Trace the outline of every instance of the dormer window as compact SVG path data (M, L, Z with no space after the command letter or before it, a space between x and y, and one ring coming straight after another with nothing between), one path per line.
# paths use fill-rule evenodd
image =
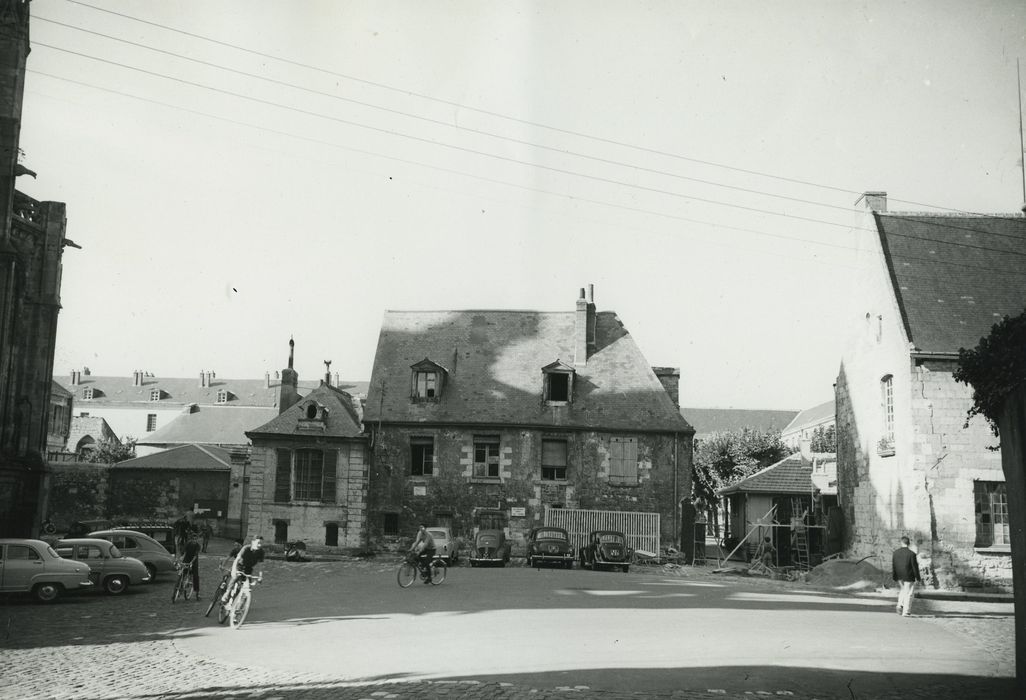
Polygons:
M94 389L90 387L83 389L83 400L92 400L94 397Z
M149 399L151 401L160 401L162 398L162 391L159 389L151 389Z
M298 424L298 428L302 430L309 430L324 431L328 410L325 406L314 400L310 400L300 405L300 418Z
M411 399L415 402L437 402L441 397L447 370L430 360L426 358L420 362L411 366L412 374Z
M564 405L572 402L573 387L575 372L574 368L558 360L542 369L543 375L543 396L545 401L552 405Z
M218 391L216 397L216 402L219 404L223 404L228 403L230 396L229 391L222 389Z

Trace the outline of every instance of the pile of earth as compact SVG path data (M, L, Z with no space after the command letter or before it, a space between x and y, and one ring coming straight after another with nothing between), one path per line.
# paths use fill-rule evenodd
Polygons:
M850 590L876 589L885 583L883 572L877 567L865 560L858 561L854 560L834 559L825 562L809 571L804 579L807 584L832 588Z

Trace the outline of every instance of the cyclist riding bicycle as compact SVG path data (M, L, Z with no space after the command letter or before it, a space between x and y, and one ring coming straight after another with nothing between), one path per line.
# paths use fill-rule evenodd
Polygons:
M184 548L181 562L183 566L191 566L191 573L194 593L196 601L200 599L200 589L199 556L201 547L196 537L195 533L189 533L187 537L187 543Z
M409 551L418 553L418 567L421 573L422 580L429 582L431 577L429 566L434 557L436 550L433 538L428 530L426 524L420 524L418 533Z
M231 566L231 578L225 593L222 597L222 603L227 604L237 585L243 575L253 575L253 570L256 564L264 560L265 553L262 548L263 536L258 535L253 537L250 544L245 546L240 549Z

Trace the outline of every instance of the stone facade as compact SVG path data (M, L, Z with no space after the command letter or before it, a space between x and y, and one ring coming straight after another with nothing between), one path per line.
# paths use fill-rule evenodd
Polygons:
M837 432L838 497L845 516L845 544L849 558L869 557L889 575L890 556L902 536L908 536L918 554L924 580L933 587L1011 589L1011 551L993 515L981 512L980 490L1005 488L998 441L982 417L966 418L972 403L972 388L953 380L959 344L969 345L969 338L954 338L942 352L937 338L949 328L958 329L972 318L973 303L956 308L955 301L973 300L965 291L960 297L937 284L927 295L915 296L916 278L900 281L896 292L888 264L900 271L924 257L910 257L911 263L893 257L911 252L890 250L883 256L878 239L866 249L867 272L851 313L853 333L846 346L835 388ZM910 246L923 239L905 235L893 245ZM944 220L940 232L927 234L936 239L952 226ZM932 342L931 352L919 350L915 343ZM929 269L912 270L922 280ZM862 227L875 229L876 223L869 219ZM937 241L922 244L944 250ZM937 266L942 277L949 268ZM945 314L953 314L949 324L944 322ZM961 236L971 223L962 223ZM990 312L982 324L992 323Z
M555 435L550 429L454 427L450 428L394 426L376 433L370 495L376 511L368 526L369 540L373 548L388 549L403 547L419 521L451 527L455 535L467 542L479 524L477 514L502 511L508 515L506 528L516 556L531 528L542 525L547 508L674 513L674 493L680 493L681 482L690 484L691 440L674 442L673 435L595 431L558 432L568 443L566 479L543 479L540 471L543 438ZM610 483L611 438L633 438L637 443L637 483L629 486ZM482 436L499 441L498 477L474 475L474 442ZM434 461L430 475L412 475L411 441L427 438L433 441ZM673 517L660 519L662 542L675 542L677 535ZM405 523L407 529L389 533L388 523ZM674 468L677 461L684 467L678 472Z

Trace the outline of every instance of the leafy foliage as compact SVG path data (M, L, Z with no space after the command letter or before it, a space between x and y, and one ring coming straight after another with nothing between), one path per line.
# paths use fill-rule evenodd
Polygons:
M836 429L834 424L826 427L820 426L814 430L811 440L811 451L816 452L831 453L836 452Z
M779 432L746 427L739 430L713 434L706 439L696 441L694 455L693 500L708 503L716 502L715 490L731 485L784 458L790 451L781 440Z
M112 464L136 457L135 447L136 441L130 437L124 443L111 439L103 440L95 444L93 448L83 452L83 461L94 463Z
M1004 401L1012 390L1026 381L1026 310L1015 318L1005 316L1001 322L994 325L989 336L982 338L975 349L969 350L962 348L959 352L959 366L953 375L955 380L972 386L974 404L968 412L966 423L974 416L980 414L987 419L994 434L998 435L997 420L1003 408Z

